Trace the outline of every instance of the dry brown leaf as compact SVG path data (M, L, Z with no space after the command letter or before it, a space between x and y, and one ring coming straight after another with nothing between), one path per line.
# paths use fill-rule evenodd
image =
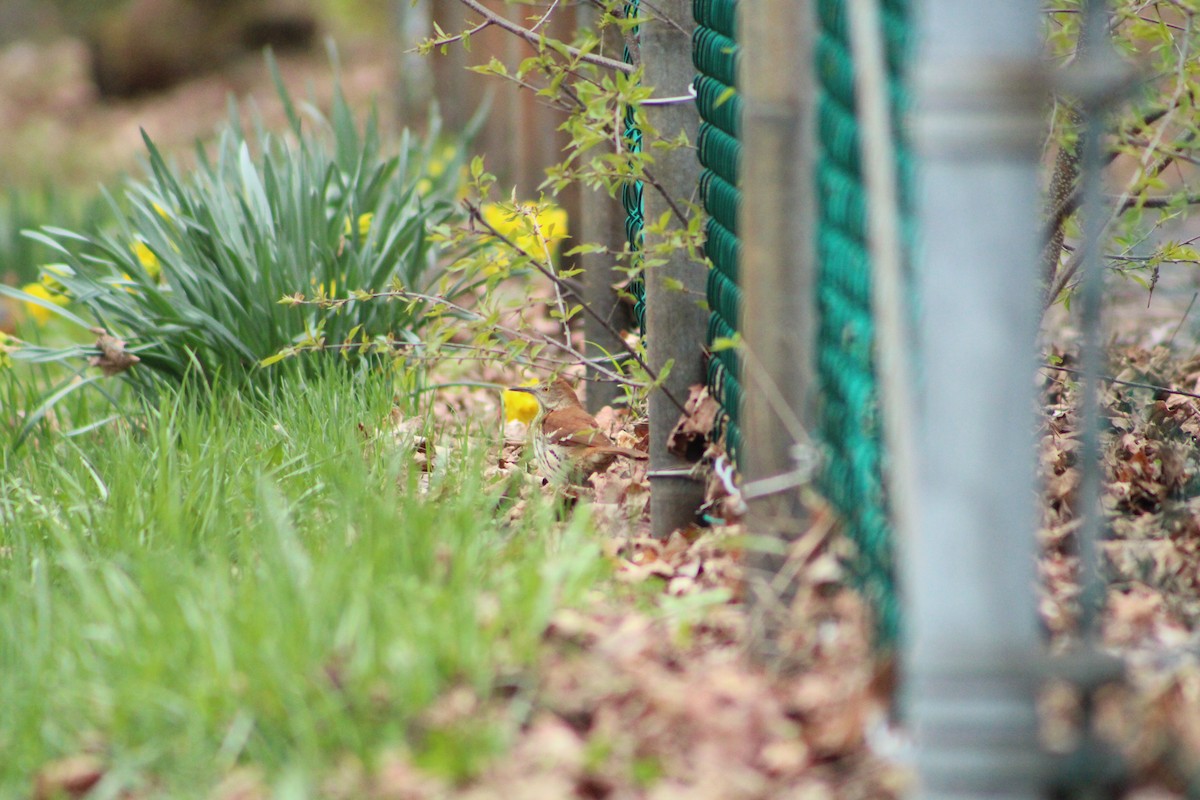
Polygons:
M95 345L100 352L99 356L90 357L88 362L90 366L99 367L105 376L111 376L121 373L141 361L139 357L125 350L126 342L109 334L103 328L92 328L92 332L97 334Z
M56 800L60 798L81 798L87 795L103 778L108 768L99 757L91 754L78 754L53 761L43 766L35 775L33 794L34 800Z
M710 396L706 385L698 384L690 387L688 398L684 405L685 411L669 435L667 446L668 451L690 462L698 461L705 451L720 409L715 399Z

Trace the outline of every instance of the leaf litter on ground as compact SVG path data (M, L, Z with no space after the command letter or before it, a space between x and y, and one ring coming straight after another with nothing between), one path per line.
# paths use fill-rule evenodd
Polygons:
M1195 397L1126 384L1132 383L1195 394L1200 388L1200 359L1180 359L1165 346L1146 348L1127 346L1111 350L1106 374L1118 380L1101 382L1102 506L1105 536L1100 549L1106 587L1098 634L1103 648L1123 661L1126 672L1123 685L1106 688L1097 699L1096 728L1125 756L1139 792L1153 798L1184 797L1200 773L1200 414L1200 401ZM1074 374L1044 369L1041 466L1043 501L1039 541L1040 613L1054 651L1065 652L1079 646L1079 564L1076 537L1080 527L1079 488L1081 484L1077 406L1081 389ZM1047 731L1073 729L1069 715L1078 711L1077 701L1063 701L1063 687L1051 688L1042 719ZM1051 355L1069 368L1072 358L1057 351Z

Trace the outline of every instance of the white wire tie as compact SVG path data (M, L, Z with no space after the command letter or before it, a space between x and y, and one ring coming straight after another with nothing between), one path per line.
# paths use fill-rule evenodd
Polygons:
M697 97L697 92L694 83L688 85L687 94L669 97L655 98L651 98L641 101L640 105L653 106L658 106L675 104L694 101Z

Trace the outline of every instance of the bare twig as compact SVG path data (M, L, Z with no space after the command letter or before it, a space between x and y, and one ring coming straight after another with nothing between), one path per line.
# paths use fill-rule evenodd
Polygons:
M426 44L431 48L435 48L465 40L471 36L489 27L494 23L490 20L486 19L469 30L462 33L443 37L427 41ZM411 50L409 52L415 52Z
M488 24L494 25L515 35L536 47L540 48L545 44L543 35L515 23L497 14L475 0L460 0L463 4L483 17ZM562 53L573 58L618 72L629 74L636 70L633 66L622 61L591 53L563 44L560 48Z
M1132 198L1134 187L1141 176L1160 174L1173 160L1172 155L1164 155L1153 164L1151 162L1169 123L1179 108L1187 84L1186 69L1189 61L1187 48L1191 37L1184 37L1180 54L1175 89L1167 105L1167 109L1147 148L1143 151L1139 167L1129 179L1124 190L1117 200L1107 220L1099 229L1103 234L1127 208L1127 204ZM1083 262L1082 250L1075 254L1057 274L1045 297L1044 307L1048 308L1071 282ZM1189 16L1187 20L1187 32L1192 31L1193 17ZM1099 247L1099 241L1090 245Z
M315 305L325 308L335 309L352 302L379 299L400 299L415 300L445 307L472 320L480 322L487 321L490 329L511 339L546 345L562 352L571 358L571 364L581 364L592 367L613 381L641 388L645 386L604 366L611 359L593 359L586 356L571 345L536 331L521 331L489 320L481 313L444 297L403 290L389 290L385 291L360 293L353 297L330 300L309 300L298 297L288 298L291 305ZM308 349L317 349L331 345L319 345ZM300 346L297 351L306 349Z
M1119 198L1114 198L1114 203L1118 200L1123 201L1119 208L1121 212L1135 207L1155 209L1165 208L1182 200L1184 205L1193 205L1200 204L1200 193L1190 193L1177 197L1152 197L1140 199L1135 197L1123 196Z
M554 0L534 25L530 28L530 32L536 32L549 18L559 4L559 0Z
M1136 388L1151 390L1162 393L1200 399L1200 393L1194 393L1153 384L1127 381L1106 375L1098 375L1094 377L1112 384ZM1082 370L1046 363L1042 363L1041 368L1058 371L1080 376L1084 374Z

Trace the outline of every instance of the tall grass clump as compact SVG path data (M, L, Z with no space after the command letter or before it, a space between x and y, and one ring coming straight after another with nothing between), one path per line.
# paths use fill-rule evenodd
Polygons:
M418 341L425 320L425 308L418 303L348 302L332 314L319 307L280 304L286 295L350 298L353 291L402 287L428 294L458 291L465 279L447 279L439 246L432 241L429 230L453 219L462 147L450 147L451 164L429 170L430 161L447 159L445 142L439 142L436 129L423 142L405 132L395 147L383 145L374 111L360 127L339 88L328 118L308 104L297 110L271 63L290 128L284 136L266 132L257 120L247 136L235 104L211 154L197 147L197 166L182 171L165 158L146 135L147 177L128 183L113 226L104 233L69 231L60 226L25 232L32 239L53 250L59 262L43 269L42 282L60 296L46 300L3 286L0 290L86 328L98 327L125 341L129 351L141 358L121 376L146 390L163 381L180 385L189 376L210 384L219 377L237 386L248 381L269 384L277 371L259 366L272 355L297 343L358 340ZM310 370L312 359L298 359L298 369ZM62 351L62 359L78 356L77 350Z
M237 765L255 765L271 781L302 785L306 797L322 796L320 783L349 758L369 769L388 753L402 753L435 773L461 779L501 751L521 723L522 693L553 609L578 603L605 568L584 516L560 524L553 499L535 496L519 504L503 481L486 480L487 437L437 434L429 423L397 430L387 375L354 376L327 364L321 376L280 380L266 404L240 390L165 392L138 425L110 425L73 438L55 437L18 451L0 450L0 772L0 797L27 797L34 775L59 758L90 752L102 762L105 778L96 796L203 798ZM454 688L497 712L451 721L422 715L435 699ZM416 432L429 436L423 460Z

